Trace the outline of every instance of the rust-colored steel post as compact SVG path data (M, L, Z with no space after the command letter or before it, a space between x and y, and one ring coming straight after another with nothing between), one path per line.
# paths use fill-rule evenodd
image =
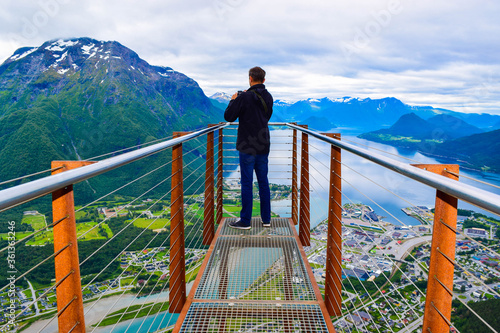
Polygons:
M185 250L184 227L184 210L183 187L183 173L182 169L183 165L182 144L177 144L172 149L172 167L171 190L171 211L170 234L170 262L169 266L170 274L169 284L170 288L169 293L169 313L180 313L186 300L185 267ZM174 132L172 137L176 138L189 133L187 132Z
M341 278L342 246L342 192L341 169L341 149L332 145L331 150L330 177L329 196L328 219L327 257L326 264L325 295L325 303L330 316L340 316L342 299L341 294L342 282ZM340 140L341 134L325 133L326 136Z
M449 332L450 325L454 269L454 264L456 241L457 207L458 199L438 190L436 194L435 208L428 280L422 332L430 332L434 333ZM459 165L426 165L420 164L415 166L422 169L445 176L452 179L458 180L457 176L447 172L449 171L455 174L459 173Z
M218 159L217 182L217 192L216 213L216 223L219 224L221 223L223 214L223 130L221 127L218 131Z
M53 221L63 220L53 226L54 246L55 254L65 247L68 247L55 257L55 271L56 283L61 282L56 288L57 298L57 307L59 312L58 321L59 332L85 332L85 325L81 283L79 263L74 202L73 186L69 185L52 193ZM51 173L55 174L95 163L96 162L74 161L52 161L51 168L60 168Z
M310 246L310 195L309 190L310 186L309 179L309 159L308 140L308 136L306 133L302 133L301 154L301 172L300 195L300 206L299 229L299 238L303 246ZM307 124L300 127L307 128Z
M297 130L293 128L293 137L292 160L292 208L291 217L294 225L298 225L298 184L297 177L298 179L297 168Z
M207 133L206 171L205 176L204 209L203 236L202 245L210 245L213 239L215 233L214 224L214 132ZM214 126L213 124L208 126Z

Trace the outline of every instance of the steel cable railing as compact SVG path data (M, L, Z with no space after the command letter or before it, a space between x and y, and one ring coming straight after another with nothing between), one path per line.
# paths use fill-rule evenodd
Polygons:
M55 222L54 225L58 223L56 222ZM26 274L30 272L31 270L26 273ZM43 261L42 263L46 261L47 260ZM50 259L50 258L51 257L47 258ZM50 226L49 225L49 227L50 227ZM21 239L21 241L22 241L22 240ZM35 266L35 268L36 268L36 267ZM21 275L21 277L22 277L22 276ZM43 296L42 295L42 297L43 297Z
M377 183L368 177L356 171L344 163L341 164L353 171L359 176L364 178L368 181L378 186L384 190L399 198L408 203L412 207L416 208L418 207L406 199L395 193L389 189ZM394 218L399 223L408 227L404 222L398 219L388 211L374 201L359 190L357 190L359 193L374 203L385 212ZM483 245L470 237L462 233L461 231L454 229L454 231L466 238L474 242L479 246L484 248L495 255L499 255L499 254L487 248ZM479 279L473 275L472 275L475 279L496 296L500 296L499 294L490 287L485 284ZM456 264L466 272L469 272L462 266ZM417 235L422 236L418 231L417 230ZM323 153L323 151L318 149L318 153L319 152ZM426 243L430 244L430 240ZM351 183L350 186L354 187ZM416 210L417 212L420 210Z
M55 167L57 168L53 168L41 171L31 174L25 176L19 177L5 181L0 182L0 186L14 182L20 180L22 180L46 173L55 171L60 169L63 167Z
M195 193L199 191L199 188L204 184L201 184L198 188L198 189L194 191ZM149 281L149 277L148 279L143 286L145 286ZM142 305L141 308L138 310L136 311L140 311L142 309ZM188 239L190 235L188 233L187 237ZM189 191L189 187L185 190L188 191ZM148 247L149 242L145 247ZM188 247L192 245L190 244L188 244ZM195 170L191 173L193 173L197 170ZM163 246L163 242L162 244L159 246ZM199 245L195 245L196 248ZM197 182L195 181L192 185ZM199 178L198 176L198 180L201 176L201 174ZM194 230L196 229L192 229L192 231ZM158 279L157 284L159 281ZM153 287L152 292L154 289ZM125 314L127 311L126 309ZM190 211L186 212L189 213L189 212ZM152 308L153 307L149 308L152 309ZM200 242L199 240L198 243ZM140 290L139 292L141 292ZM201 168L201 165L200 166ZM144 267L143 268L144 270ZM142 288L141 289L142 291Z
M337 147L380 165L390 170L394 171L407 177L437 189L452 196L483 208L496 214L500 214L500 196L466 184L460 184L454 181L440 176L388 158L377 153L372 152L341 141L330 138L310 130L299 127L293 124L286 124L292 128L297 129L311 136L332 144Z
M191 248L191 249L200 247L202 240L200 237L197 242L194 244L191 243L187 244L187 248ZM195 219L195 215L194 214L188 222L188 225L192 223L193 219ZM204 184L200 184L200 185L197 190L193 191L196 193L201 189ZM193 262L193 265L189 265L187 267L188 272L192 266L196 264L197 263ZM187 212L188 215L192 210L191 206ZM198 229L192 228L190 232L190 233L197 230ZM190 239L190 234L186 235L186 239ZM163 321L165 317L163 317L162 322L161 324L160 322L160 327L163 326ZM200 207L197 209L198 213L201 209L201 207ZM199 217L198 216L198 221L201 221ZM150 326L153 325L154 321L153 321ZM158 312L155 317L155 319L158 315ZM141 328L142 326L144 324L141 324ZM187 191L189 188L185 190ZM152 308L153 307L149 308L152 309ZM194 237L193 240L195 239ZM175 294L174 297L175 299Z
M50 193L62 187L78 183L135 161L149 156L194 138L215 131L228 125L220 125L203 129L186 135L182 137L172 139L165 142L157 143L153 145L106 159L93 164L47 177L0 191L0 211L17 206L22 203L42 196Z
M409 303L406 301L395 287L391 280L387 276L386 280L391 286L395 291L395 292L399 294L400 298L404 300L404 301L408 307L411 307ZM363 254L365 254L365 256L369 257L372 262L374 262L373 256L369 256L369 255L357 239L354 239L358 246L357 247L361 249ZM390 258L389 258L392 263L392 267L393 266L402 273L403 276L409 280L409 278L403 270ZM372 199L365 195L364 194L365 197L387 212L387 211ZM364 308L370 303L372 303L375 301L370 297L372 296L368 293L369 296L371 301L369 303L360 305ZM397 315L400 320L401 318L397 313L392 306L390 306L392 311ZM359 225L353 228L358 228L361 233L363 231L362 230L360 226ZM355 188L352 184L351 184L345 179L342 180ZM410 281L417 290L421 291L417 286ZM380 293L380 288L375 284L376 287L378 291L376 292ZM355 204L354 203L351 199L347 198L350 203L351 201L351 204ZM383 294L382 294L382 298L383 296L387 302L387 297ZM363 194L359 189L355 189L360 193ZM346 166L345 163L342 163L343 166ZM344 192L342 196L346 196ZM389 306L392 302L388 302ZM321 183L317 181L317 184L318 182L321 186ZM320 160L318 162L321 164ZM399 222L403 224L400 220ZM406 327L406 323L404 326ZM375 266L377 266L376 263Z
M202 243L202 239L200 239L194 244L187 244L186 248L189 249L196 249L200 247ZM191 268L192 269L194 265L196 263L193 263L193 265L188 265L187 264L186 269L188 275ZM148 315L156 304L156 300L150 308L150 310L147 315ZM194 216L192 216L188 223L192 223L194 218ZM151 328L151 325L153 325L154 321L153 321L148 329L148 332ZM185 237L189 240L190 233ZM150 296L152 295L151 294L154 289L154 287L149 295ZM189 209L187 213L192 212ZM141 307L137 313L137 315L142 307L141 305ZM190 230L192 231L191 232L195 230L194 228ZM170 319L167 325L170 324ZM132 321L129 325L129 328L132 323ZM139 328L139 330L142 326L142 323ZM198 191L201 187L201 185L198 189ZM200 208L198 208L198 211L200 211ZM155 317L159 314L157 313ZM136 316L133 320L135 320ZM128 327L127 330L125 331L128 331ZM161 328L161 323L160 326Z
M328 174L328 172L320 172L315 168L313 164L312 163L311 168L317 172L315 173L311 173L311 177L312 177L314 181L313 183L317 184L321 187L324 192L326 192L322 185L324 181L328 182L328 178L323 181L319 181L315 179L314 174L318 174L319 175L324 176L324 174ZM356 241L358 245L358 247L362 249L362 250L365 255L369 255L368 254L359 243L356 239ZM316 160L324 169L328 170L328 166L327 168L321 161L317 160ZM372 299L370 294L365 289L365 293L369 295L371 302L375 301ZM323 206L325 206L324 204L326 204L325 199L321 197L318 198L322 201L324 202ZM387 278L387 282L394 287L393 283L388 279ZM362 230L360 226L356 226L360 231ZM380 287L379 289L377 285L374 285L378 288L378 292L380 292ZM405 278L406 276L405 272L401 271L404 276L405 274ZM370 255L370 258L373 263L373 259ZM352 203L353 203L349 198L348 200ZM314 206L322 206L317 204ZM382 294L383 298L384 297L386 296ZM367 305L363 305L364 308ZM398 269L400 268L395 265ZM313 159L315 159L313 154ZM357 275L358 279L360 278ZM408 302L407 305L409 306Z
M386 294L381 293L381 288L379 288L377 284L374 284L377 290L377 293L380 293L385 300L389 305L398 318L401 319L401 317L395 310L387 298ZM363 254L369 257L372 262L376 267L376 263L373 258L369 254L363 247L357 239L355 239L358 248L360 248ZM366 308L370 303L374 303L375 299L372 298L371 294L366 289L364 294L368 294L370 301L366 304L362 303L360 308ZM409 279L409 278L403 270L401 270L399 266L394 262L392 262L393 266L402 273L405 277ZM394 286L394 285L389 278L390 277L386 277L386 283L389 283L398 294L399 292ZM358 228L359 231L363 231L359 225L353 228ZM403 298L407 306L410 307L410 304ZM356 277L359 281L360 276L355 272ZM412 283L417 290L421 290L417 286ZM359 311L359 308L355 308L353 311ZM352 204L354 202L348 198L347 198ZM354 288L351 283L351 287ZM343 314L344 317L347 314ZM352 313L352 311L347 313ZM399 295L400 297L403 295ZM358 295L359 298L359 294Z
M396 320L402 323L406 313L413 311L410 303L405 299L403 290L398 290L398 285L391 280L391 276L384 275L385 284L394 290L390 292L394 294L396 299L401 299L401 302L409 309L404 312L398 312L396 308L391 302L392 297L382 291L384 285L374 285L375 294L369 292L362 280L356 275L358 281L356 285L360 284L361 290L357 291L354 282L348 279L344 282L350 284L350 288L354 291L354 296L347 299L352 307L348 312L342 312L343 317L350 316L358 316L361 311L370 312L369 308L380 299L384 301L389 309L393 312ZM305 185L311 188L310 192L314 194L306 200L306 204L303 212L309 214L311 226L316 223L312 217L324 216L323 212L329 204L328 200L323 197L321 193L329 193L325 186L328 182L329 167L313 153L309 152L311 156L309 161L308 170L310 178ZM275 142L272 146L276 155L274 160L270 164L270 181L280 184L285 183L290 184L289 180L297 179L299 172L291 170L291 163L287 163L293 159L290 156L294 151L287 149L290 143ZM426 184L436 182L439 188L443 190L451 189L452 194L458 194L459 198L468 200L477 193L464 193L464 190L459 190L449 181L436 178L432 175L426 174L419 171L408 171L406 167L401 166L399 162L394 162L381 157L377 155L375 158L368 158L368 159L401 173L408 177L408 173L414 174L409 178L416 178ZM188 231L185 238L191 240L185 246L186 249L196 249L203 248L205 242L200 237L195 235L199 233L200 216L203 212L202 205L192 204L185 211L187 219L184 219ZM195 152L201 149L205 145L200 143L194 148L182 153L185 157L193 158L186 166L187 167L193 163L199 166L198 168L192 169L190 174L184 175L184 179L190 178L191 185L184 190L184 193L190 192L195 193L201 193L205 182L200 182L202 176L199 171L203 165L201 156L196 156ZM147 309L145 302L131 310L130 306L132 303L116 316L120 320L124 319L125 315L133 317L127 326L126 330L132 330L131 326L137 318L140 311L145 312L146 316L150 316L154 306L161 306L167 303L158 297ZM294 125L289 125L294 130L301 131L328 144L333 144L339 146L343 149L348 151L357 153L367 159L366 151L360 149L359 151L351 145L336 141L333 139L327 138L313 131L301 128ZM102 251L105 246L109 246L114 239L120 236L120 233L144 215L144 211L121 229L114 232L112 236L80 263L80 266L87 265L94 256ZM403 225L406 225L402 222L381 204L359 189L346 177L342 177L342 181L357 191L360 195L364 197ZM363 178L375 185L407 202L412 207L417 207L408 200L380 184L370 179L344 162L338 161L342 166L350 169L356 177ZM400 262L388 257L388 261L394 268L394 272L399 272L402 278L410 281L408 285L423 294L419 286L411 281L410 276L403 268L398 265ZM372 316L366 322L362 321L359 328L355 327L353 328L358 331L372 330L378 332L385 331L379 326L380 322L376 318ZM370 255L369 249L364 247L360 240L356 239L354 241L357 248L360 247L359 254L368 256L368 262L371 267L380 269L380 264L376 258ZM152 280L153 287L147 295L151 297L154 290L159 286L162 292L166 290L166 285L160 286L160 279L153 280L153 275L150 274L143 285L138 290L134 297L137 297ZM222 173L226 174L229 172L233 175L224 179L231 181L238 178L237 164L229 162L222 165L227 169L221 169L217 168L217 173ZM157 168L118 188L107 194L107 196L114 194L146 176L153 175L162 168L169 165L171 160ZM227 153L223 154L225 161L233 161L238 158L233 155L235 152L233 143L226 141L221 144L230 148L223 150ZM120 254L111 259L104 268L94 276L83 290L86 290L94 281L98 281L100 277L112 263L120 259ZM154 237L144 242L142 248L147 249L154 242L162 247L167 240L171 237L173 231L176 231L177 225L161 243L155 242L155 239L162 233L157 233ZM471 201L476 204L486 200L486 209L495 211L495 204L489 199L484 200L484 192L478 191L480 199L474 198ZM131 201L122 206L121 210L126 212L137 201L144 197L150 191L155 190L155 185ZM416 258L409 248L408 259L403 261L407 264L413 263L416 267L421 261L421 259ZM167 195L172 194L172 189L161 196L150 205L145 207L145 210L150 210L163 200ZM137 236L129 245L133 245L136 240L143 237L145 231L159 219L154 217L151 222L145 225L144 231L139 233ZM323 244L319 241L312 240L312 246L309 250L314 254L321 250ZM33 304L41 299L62 283L66 278L57 281L55 285L30 304ZM175 146L171 141L169 144L161 143L153 143L151 147L156 146L156 149L162 150ZM56 256L56 253L38 264L25 273L17 281L28 274L41 265ZM58 184L64 183L72 179L85 180L87 176L77 175L66 178ZM144 264L138 271L137 275L129 281L129 285L133 285L141 273L145 270ZM206 130L198 131L196 135L189 137L193 142L209 131ZM93 230L100 227L112 218L107 215L103 220L93 226ZM56 318L58 314L62 314L71 306L73 301L71 301L59 310L54 318ZM77 211L82 211L92 206L104 198L101 198L85 205ZM465 267L456 260L452 260L453 266L460 267L466 272L472 272ZM329 284L325 287L332 293L338 293L342 291ZM110 283L96 302L92 306L101 300L105 293L113 289ZM379 309L374 311L383 317L384 326L388 326L388 319L382 315L382 311ZM170 180L174 173L157 182L157 186ZM291 204L291 208L296 211L290 213L298 215L300 206ZM193 262L188 265L187 270L194 269L199 263L199 259L198 262ZM100 319L99 323L101 323L114 307L114 304ZM80 242L92 231L88 230L79 236ZM360 225L351 227L351 229L366 233ZM345 194L347 193L342 193L343 197L349 202L354 205L356 203ZM49 230L61 221L57 221L49 225L45 226L45 230ZM495 254L494 250L481 244L481 248ZM26 201L20 197L11 202L15 202L13 205ZM114 153L126 151L132 147L97 157L97 158L107 156ZM173 317L163 317L162 321L168 319L167 328L171 323ZM40 197L40 192L30 192L31 197ZM15 246L20 245L23 241L27 241L28 237L15 242ZM141 329L147 327L147 323L143 320L140 324ZM171 267L174 271L180 268L180 263ZM390 241L394 242L398 239L389 234ZM319 153L326 155L322 149L313 148ZM402 328L410 329L410 324L404 323ZM450 290L447 291L456 298L458 294ZM224 134L225 138L231 139L236 136ZM176 144L183 141L178 139L168 140L172 141ZM332 204L343 207L342 202L335 202ZM162 215L168 212L168 208L164 208L160 215ZM299 161L299 166L298 171L305 170ZM341 308L341 304L334 298L337 307ZM178 217L177 213L171 214L171 219ZM283 138L288 141L291 136L287 134ZM0 209L5 206L1 206L5 201L0 199ZM119 215L121 211L114 210L114 215ZM124 273L131 264L130 261L125 269L121 272ZM125 247L124 249L120 249L120 253L125 251L130 247ZM180 277L178 277L171 282L173 283L178 282ZM492 289L489 291L494 295L499 295ZM436 311L441 313L440 307L435 306ZM94 170L89 173L101 173L101 171ZM71 331L76 327L74 323L69 329ZM177 199L173 199L170 204L176 203ZM347 246L342 246L344 253L345 253ZM282 158L287 162L283 163L279 162ZM456 229L452 229L460 235L460 231ZM417 236L422 236L419 231L416 231ZM336 258L338 264L342 265L342 261L340 261ZM449 326L453 327L453 322L448 322ZM167 227L167 223L164 223L162 229ZM471 189L471 186L465 186L465 189ZM423 270L427 275L428 273L424 266ZM180 291L177 289L172 295L176 294ZM488 286L483 282L483 287L488 288ZM125 287L121 295L125 294L126 288ZM155 318L159 316L159 312L156 312ZM114 330L118 324L115 324L112 329ZM369 298L362 302L362 298ZM150 330L154 322L149 325ZM109 170L116 168L113 165ZM68 171L61 174L72 173ZM13 193L1 191L0 193ZM462 301L466 307L469 305ZM179 241L174 239L174 244ZM120 156L116 156L109 159L113 159ZM284 133L278 132L279 136ZM25 187L20 187L24 191ZM496 331L490 327L494 333ZM311 148L315 146L310 144ZM472 313L475 310L470 309ZM446 316L443 316L446 322ZM117 282L120 283L119 277ZM277 174L276 178L273 174ZM337 276L337 279L342 277ZM391 326L390 330L393 331Z
M113 261L117 259L117 257L114 258L114 259L110 261L110 262L101 272L96 275L92 281L87 284L87 287L84 288L84 290L103 272ZM156 204L157 202L161 200L161 197L159 200L151 205L150 208ZM97 253L102 247L106 245L105 243L103 246L94 252L95 253ZM138 239L142 232L138 235L132 243L137 239ZM163 182L170 179L170 175L169 177L162 181ZM127 225L128 226L129 226L134 223L133 222ZM143 231L147 230L147 228L144 228ZM150 244L152 240L148 243L148 245ZM185 166L188 167L189 165L189 164ZM147 192L151 190L150 188ZM81 263L82 265L85 261ZM154 237L158 236L158 234ZM103 294L104 295L103 293L101 296L101 298ZM134 199L137 200L137 199L138 198ZM154 222L155 221L151 222L154 223ZM117 234L113 235L116 236L116 235ZM131 244L130 242L129 246ZM88 259L87 257L86 261ZM94 304L96 304L95 302ZM198 168L199 170L199 167Z
M312 167L312 170L315 171L316 174L324 174L322 173L328 174L328 167L327 167L323 165L324 169L326 169L326 172L323 172L323 173L318 170L315 170L315 167ZM314 176L312 176L312 181L317 183L321 185L322 183L314 179ZM379 208L382 208L383 210L383 207L374 202L373 199L371 199L365 195L365 197L366 197L379 206ZM348 167L345 163L342 163L343 166L347 166ZM410 206L416 206L414 205L410 203ZM325 193L326 192L324 188L322 189ZM362 175L358 173L359 176L364 176ZM320 206L317 204L313 205L316 206ZM413 254L409 253L410 256L412 256L412 255ZM321 152L326 155L322 150ZM381 186L381 187L386 190L383 186ZM344 178L344 182L348 182L345 180ZM374 183L379 186L381 185ZM392 193L389 189L388 191ZM325 181L328 181L326 178ZM359 192L362 194L360 190ZM414 256L413 259L414 260L415 260ZM373 182L372 180L369 181ZM408 202L410 201L405 200ZM451 326L453 327L452 323ZM398 195L396 194L395 194L396 196ZM396 220L398 219L396 218L395 218ZM320 161L315 161L318 162ZM403 224L405 223L400 223Z
M151 242L160 234L158 234L147 244L146 244L143 250L147 248ZM160 246L161 247L163 246L166 240L170 238L170 235L165 238L165 239ZM193 170L191 174L195 173L202 165L201 164L198 168ZM193 192L197 193L203 184L202 184ZM151 274L147 281L143 284L143 288L144 287L152 276ZM189 187L185 190L188 191L193 184L197 183L196 182L192 183L190 187ZM156 219L152 221L148 227L152 224L155 223ZM170 194L172 190L170 190L166 195ZM190 234L188 234L186 238L189 238ZM202 174L197 178L200 179L202 175ZM144 268L144 266L141 271L139 274L141 273ZM128 306L127 309L124 313L125 314L128 309ZM140 293L142 289L142 287L139 292ZM152 206L156 204L155 202ZM151 292L155 289L153 288ZM187 167L189 164L185 166ZM132 282L136 280L134 278L134 280ZM141 307L138 311L140 311ZM186 213L189 213L189 209L188 212ZM159 281L158 279L157 284ZM107 314L108 313L104 314L107 315ZM194 161L190 162L191 163ZM166 226L165 224L164 227ZM191 229L194 230L196 229Z
M190 243L190 244L187 245L187 248L199 248L204 240L200 239L194 245ZM193 261L193 265L189 266L188 264L187 268L188 272L188 274L191 267L191 266L195 266L192 268L195 268L200 265L194 262ZM164 316L158 327L162 327L163 325L163 321L165 320L165 316ZM193 215L188 223L192 223L192 221L195 217L195 215ZM147 331L151 330L151 328L154 323L154 321L153 321ZM200 206L197 210L198 212L202 210ZM200 185L197 191L194 192L197 192L200 188L201 190L202 185ZM193 228L192 230L191 228L191 232L197 230ZM170 323L171 317L168 324L167 322L167 328ZM155 316L155 321L158 314L158 312ZM219 171L217 170L213 170L217 172ZM202 221L199 219L198 217L198 221ZM185 238L189 238L189 235ZM218 147L216 145L214 148ZM144 324L141 324L141 328L142 326ZM192 208L191 206L190 209ZM175 294L174 297L175 299Z
M475 276L463 266L453 261L453 265L460 267L463 271L468 273L471 274L472 278L474 279L493 294L493 295L498 296L500 296L500 295L489 286L488 287L485 283ZM387 212L385 209L373 201L371 198L367 197L367 198L385 211ZM491 329L491 326L487 323L483 319L479 317L480 320ZM465 302L460 299L459 299L461 303L462 303L467 307L468 307ZM461 232L455 229L452 229L459 234L463 235ZM391 193L393 193L393 192L381 186L384 189ZM415 260L418 261L410 253L409 255ZM367 179L379 186L381 185L377 184L370 179ZM415 205L411 204L408 200L404 200L409 203L413 206L415 207ZM358 173L358 175L362 176L366 178L365 176ZM401 197L396 194L394 192L394 195L399 197ZM404 223L398 220L398 222L399 222L404 225ZM430 240L426 243L430 244ZM493 328L493 332L497 332L494 330ZM455 293L453 296L456 297ZM358 192L360 192L361 193L362 192L358 190ZM345 164L342 165L346 166ZM464 235L466 238L467 236ZM472 241L476 242L475 240Z
M187 248L196 248L200 246L201 244L201 239L199 239L194 245L190 243L191 244L187 244ZM189 239L192 231L193 231L197 230L193 228L186 236L186 239ZM202 184L193 192L197 193L201 189L204 184ZM189 219L188 224L192 223L194 216L192 216L190 220ZM186 213L188 214L192 211L191 207ZM186 266L187 270L189 270L190 266ZM137 313L142 309L142 305L141 307ZM152 307L150 308L152 309L155 303L154 303ZM198 177L201 178L202 174ZM200 209L201 208L198 208L198 212ZM144 287L146 284L147 283L144 283ZM187 190L190 188L188 187L186 190ZM153 289L151 292L155 289L153 287ZM170 238L170 236L166 238ZM192 185L195 183L191 184Z
M144 212L137 217L129 224L118 233L116 234L98 249L93 253L80 263L80 266L86 261L89 259L103 247L113 240L115 236L119 234L129 226L133 224L134 221L144 214ZM138 198L134 199L134 201L138 199L154 189L158 186L167 181L171 179L171 175L164 179L160 182L159 182ZM168 192L159 199L154 204L150 206L150 208L152 207L165 197L167 195L171 193L169 192ZM188 168L189 164L185 166ZM119 212L115 212L116 215Z
M154 145L155 146L155 151L160 151L165 149L174 145L174 143L182 142L182 140L171 140L174 142L167 144L160 144L161 147L158 146L158 144ZM25 196L21 199L14 199L17 200L14 204L14 205L18 204L17 202L20 202L25 201L30 199L24 199L30 196L33 198L41 196L40 192L39 192L35 194L32 192L30 193L24 194L21 196ZM29 270L19 278L19 279L33 271L33 269L37 268L40 265L44 263L48 260L56 256L60 252L56 252L54 255L50 256L46 259L44 260L36 266ZM43 298L52 290L57 286L58 286L60 282L57 282L56 285L49 289L32 303L32 304L38 301L42 298ZM7 203L6 205L4 199L9 199L10 195L9 193L14 193L12 192L6 191L2 191L2 194L7 192L6 196L2 196L1 202L0 204L5 204L5 207L7 207ZM123 161L117 161L115 165L109 166L103 166L103 169L107 169L110 170L120 165L117 165L123 163ZM192 139L208 132L208 130L203 130L190 136L190 139ZM57 225L60 221L57 221L53 223L46 226L40 232L47 230ZM153 150L149 149L147 153L142 153L142 152L138 155L144 156L144 157L154 153ZM79 181L85 180L88 176L84 175L83 176L79 175L75 176L78 177ZM18 245L24 241L25 241L29 238L25 238L18 241L14 244L14 246ZM64 312L69 305L71 305L71 301L70 303L66 304L59 313ZM137 155L133 157L130 157L132 158L128 160L130 162L137 159ZM82 208L88 207L99 200L101 199L99 199L83 207ZM94 229L100 226L104 221L100 221L102 222L98 225L94 226ZM85 233L86 234L90 232L88 231L81 235L81 238L85 237ZM89 259L92 255L81 262L85 265L85 261ZM101 173L102 169L98 171L90 171L90 173L94 172ZM34 234L30 235L32 237L38 233L36 231ZM59 251L62 252L66 249L64 248ZM131 184L130 182L129 184L123 186L127 186ZM25 190L20 190L21 193ZM70 329L71 330L75 329L74 328L74 327ZM219 129L222 126L218 126ZM118 214L120 212L114 212ZM64 218L60 219L64 221ZM98 250L93 253L97 253ZM123 188L122 186L119 190ZM196 191L200 190L198 188ZM131 149L133 148L129 148L127 149ZM64 177L62 178L66 178L68 177ZM116 190L112 192L114 193ZM164 167L165 165L161 166ZM40 181L37 182L40 183ZM125 153L128 154L130 153ZM108 195L110 194L109 192ZM129 205L131 204L130 202ZM100 274L96 275L97 276Z

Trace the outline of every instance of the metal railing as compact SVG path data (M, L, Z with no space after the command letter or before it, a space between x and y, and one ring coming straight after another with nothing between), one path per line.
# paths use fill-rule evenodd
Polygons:
M311 200L309 196L309 166L308 135L327 143L333 147L330 183L328 187L331 192L328 213L329 225L334 225L329 232L329 249L331 266L327 266L326 290L331 290L329 310L331 315L339 315L341 304L340 296L341 276L339 268L341 263L341 209L340 186L336 179L340 181L340 151L346 151L373 162L404 176L429 186L449 196L444 200L443 209L436 207L436 218L434 226L441 228L435 235L444 235L444 239L433 240L433 257L441 256L436 265L449 265L453 272L455 239L456 229L449 220L451 210L455 215L456 223L456 204L453 200L460 199L496 214L500 214L500 196L492 193L431 172L432 166L419 166L403 163L372 151L342 141L338 135L334 137L330 134L323 134L292 123L269 123L270 126L288 128L293 131L293 144L291 160L292 198L291 217L293 221L299 224L300 238L305 247L309 244ZM183 143L207 134L207 147L205 191L205 209L207 218L205 222L203 244L208 246L213 238L214 213L217 223L222 219L222 177L214 178L214 132L219 131L217 170L219 175L223 173L222 157L222 129L236 123L222 123L194 132L181 134L173 139L86 165L77 165L75 169L65 171L30 182L0 191L0 212L51 193L57 198L66 196L71 190L72 185L168 149L173 148L172 183L182 181L182 150L177 154L173 153ZM429 275L434 286L428 289L441 289L441 294L428 295L428 307L434 309L437 315L433 320L449 328L449 317L451 310L439 308L440 297L451 304L451 296L442 297L442 293L449 294L449 282L444 283L437 273L430 271ZM172 185L172 239L183 237L182 193ZM176 268L183 267L184 244L174 242L177 259L171 257L171 264ZM56 248L56 256L65 251L76 250L71 244L76 244L76 239L63 239ZM71 207L65 207L58 214L54 214L54 229L71 214ZM175 284L171 288L184 288L183 270L171 275ZM56 277L57 287L75 273L70 270ZM64 313L66 308L73 305L75 299L72 293L69 300L62 305L59 312ZM65 325L72 331L77 332L78 318ZM182 307L182 295L176 294L176 312ZM302 143L297 144L297 133L302 133ZM214 201L214 185L217 189L217 202ZM435 333L441 329L430 329ZM457 170L447 170L455 174ZM298 146L301 150L299 155Z
M436 189L434 220L432 224L432 242L430 246L430 261L428 270L423 272L428 276L425 309L422 322L423 332L448 332L453 326L451 320L452 300L456 299L478 317L481 322L493 332L497 332L453 292L454 269L457 264L455 260L456 236L461 232L457 227L457 216L458 198L500 216L500 196L496 194L458 181L458 165L448 164L411 164L403 163L370 150L342 141L339 134L321 134L306 127L288 123L286 126L302 134L300 164L300 183L300 203L293 204L292 213L298 210L300 237L304 246L311 244L309 232L310 226L310 215L312 207L322 205L312 204L313 198L309 198L311 182L309 169L313 167L309 158L310 136L331 145L330 166L326 166L322 178L327 184L327 198L322 207L328 206L325 291L325 302L331 315L339 315L342 301L341 290L343 285L342 250L342 203L341 196L345 195L341 187L343 182L350 184L340 173L340 165L348 167L341 160L340 151L346 151L401 175ZM364 319L360 319L364 330L368 324L377 325L369 315ZM376 303L366 288L363 297L369 296L372 303ZM395 265L395 272L405 275L404 271ZM351 314L350 321L355 321L354 317L360 317L355 313ZM386 277L386 284L392 285L390 279ZM377 286L378 293L382 294L382 290ZM365 233L360 226L359 233ZM387 303L391 303L390 298L386 298ZM365 325L364 320L372 321ZM494 290L491 295L498 295ZM404 325L409 330L411 326ZM419 327L414 326L410 331Z
M192 139L217 130L226 127L228 124L220 124L213 127L209 127L195 132L190 133L182 137L176 138L144 148L139 149L100 161L94 164L82 167L20 185L0 191L0 212L51 193L58 189L81 182L107 172L175 146Z
M183 195L182 178L182 144L204 135L211 139L215 130L220 132L228 125L222 123L194 132L174 134L173 139L96 162L90 161L56 161L52 163L52 175L0 191L0 212L52 193L52 213L54 222L42 230L53 228L54 255L50 256L10 282L4 289L24 277L45 262L54 258L56 283L37 298L33 295L34 301L28 305L33 306L50 292L57 291L57 317L60 332L85 332L85 321L80 270L81 264L90 258L79 263L78 242L73 190L73 185L165 150L172 147L172 182L171 235L164 240L162 244L170 237L170 281L171 289L177 288L176 292L170 293L170 306L175 311L182 307L185 296L181 290L185 285L186 266L184 259L185 252L184 243L184 219L182 199ZM30 236L19 241L9 240L8 247L0 250L10 254L15 250L15 246ZM0 329L9 329L25 311L21 311L17 316L12 315L8 324ZM104 243L93 255L111 241L114 237ZM15 272L14 263L10 271ZM213 145L211 159L213 164Z
M287 124L288 127L299 130L320 140L326 142L363 158L369 160L406 177L410 178L465 201L496 214L500 215L500 196L490 192L465 184L454 181L425 171L408 164L400 162L382 155L330 137L304 128L293 124Z

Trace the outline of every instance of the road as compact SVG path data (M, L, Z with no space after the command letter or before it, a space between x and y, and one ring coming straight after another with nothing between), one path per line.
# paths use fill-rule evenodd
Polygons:
M35 309L36 311L35 315L37 315L41 312L40 311L38 307L38 302L36 302L36 294L34 289L32 285L28 279L24 278L27 282L31 291Z
M406 254L409 254L412 248L425 243L430 243L432 239L432 236L422 236L410 239L401 244L397 244L397 241L392 241L386 246L393 248L390 250L386 250L383 252L387 255L393 254L397 260L401 260L403 256L406 256Z

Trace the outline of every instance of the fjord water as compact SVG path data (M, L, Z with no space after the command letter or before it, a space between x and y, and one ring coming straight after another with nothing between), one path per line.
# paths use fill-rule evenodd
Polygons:
M421 223L402 212L401 207L420 206L434 207L436 190L428 186L407 178L374 163L347 152L342 153L343 203L363 203L369 205L380 216L385 216L384 220L396 224L413 225ZM310 137L309 141L311 197L311 225L314 226L327 217L328 180L324 175L329 175L330 151L330 145L326 143ZM413 164L419 163L428 164L453 163L453 161L437 160L414 151L398 148L357 138L356 130L340 129L332 132L341 132L343 141L357 145L401 162ZM283 142L288 139L289 131L271 131L275 141L271 149L270 161L283 160L287 152ZM460 174L500 186L500 175L489 173L476 172L461 168ZM291 181L280 181L284 173L289 171L290 167L274 165L270 162L270 182L291 184ZM290 200L273 201L272 210L284 217L291 215ZM461 182L495 193L500 195L500 189L473 181L462 176ZM459 201L459 208L474 210L491 216L491 214L463 201Z

